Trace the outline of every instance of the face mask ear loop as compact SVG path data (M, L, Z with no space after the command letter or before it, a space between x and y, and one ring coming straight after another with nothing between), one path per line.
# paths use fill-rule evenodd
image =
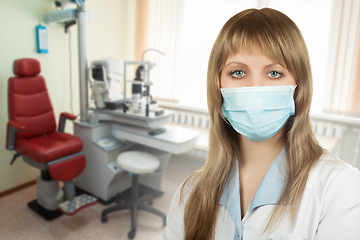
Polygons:
M223 114L222 110L221 108L220 114L221 118L229 125L232 126L230 122L226 118ZM221 93L221 92L220 88L221 90L220 81L216 81L218 82L218 88L220 91L220 95ZM220 70L220 74L221 76L222 69ZM222 103L224 101L223 97L222 99Z
M295 101L295 97L297 85L295 85L293 89L293 97Z
M229 125L232 126L231 124L225 116L224 117L222 110L220 113L221 118Z

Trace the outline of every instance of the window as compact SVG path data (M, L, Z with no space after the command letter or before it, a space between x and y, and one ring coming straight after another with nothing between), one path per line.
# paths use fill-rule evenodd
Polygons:
M325 88L327 83L328 59L333 1L329 0L267 0L179 0L169 1L163 0L150 1L149 8L149 19L147 48L156 48L165 52L166 56L158 56L154 53L148 55L148 59L157 62L157 68L153 71L151 78L154 83L154 95L161 99L170 99L181 105L207 109L206 87L207 63L212 46L221 28L230 17L247 8L259 8L267 6L281 11L289 16L298 26L302 32L309 50L313 72L314 88L313 106L320 109L324 104Z

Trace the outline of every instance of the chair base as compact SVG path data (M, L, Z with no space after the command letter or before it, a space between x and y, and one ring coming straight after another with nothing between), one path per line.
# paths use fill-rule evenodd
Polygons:
M48 210L44 208L40 205L38 204L37 199L35 199L27 204L29 208L42 217L46 220L49 221L51 221L64 214L59 210Z
M36 180L36 186L37 204L41 205L43 208L49 210L49 211L53 211L58 210L58 207L60 203L64 202L65 199L64 192L59 186L59 182L51 179L49 180L44 179L44 178L39 176Z
M66 188L59 188L58 182L53 180L46 181L39 177L38 176L37 181L37 199L34 200L28 203L28 207L36 213L47 221L51 221L63 215L72 215L85 208L89 206L93 205L97 203L97 199L89 194L82 194L74 188L74 202L77 207L73 209L68 208L66 204L72 201L64 201L64 192L66 192Z

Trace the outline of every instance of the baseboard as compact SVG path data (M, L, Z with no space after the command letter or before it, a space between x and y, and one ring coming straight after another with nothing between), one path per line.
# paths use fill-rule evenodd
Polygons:
M9 195L15 192L19 191L32 185L36 184L36 180L35 179L31 181L30 181L15 187L4 191L2 192L0 192L0 198L4 197L5 196Z

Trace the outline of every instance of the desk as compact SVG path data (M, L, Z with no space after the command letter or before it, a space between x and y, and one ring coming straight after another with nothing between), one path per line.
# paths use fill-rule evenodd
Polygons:
M154 174L148 175L140 175L139 182L148 187L157 191L161 191L161 185L164 171L172 153L179 154L188 151L195 145L199 132L195 130L185 128L178 126L173 126L167 125L163 126L167 131L158 135L152 136L148 134L150 129L127 125L109 121L92 124L74 121L74 134L81 138L83 142L83 149L82 154L86 155L86 166L83 172L76 179L75 185L79 188L97 197L100 202L106 203L112 201L112 199L118 192L122 192L131 186L131 177L116 164L116 158L122 151L131 150L145 151L158 157L160 163L160 167ZM112 143L107 145L103 143Z
M149 135L149 129L139 127L120 124L113 125L113 134L116 138L134 142L138 144L161 150L175 154L180 154L189 151L196 143L199 132L195 130L183 127L171 125L166 125L160 128L165 129L165 132L154 136Z

